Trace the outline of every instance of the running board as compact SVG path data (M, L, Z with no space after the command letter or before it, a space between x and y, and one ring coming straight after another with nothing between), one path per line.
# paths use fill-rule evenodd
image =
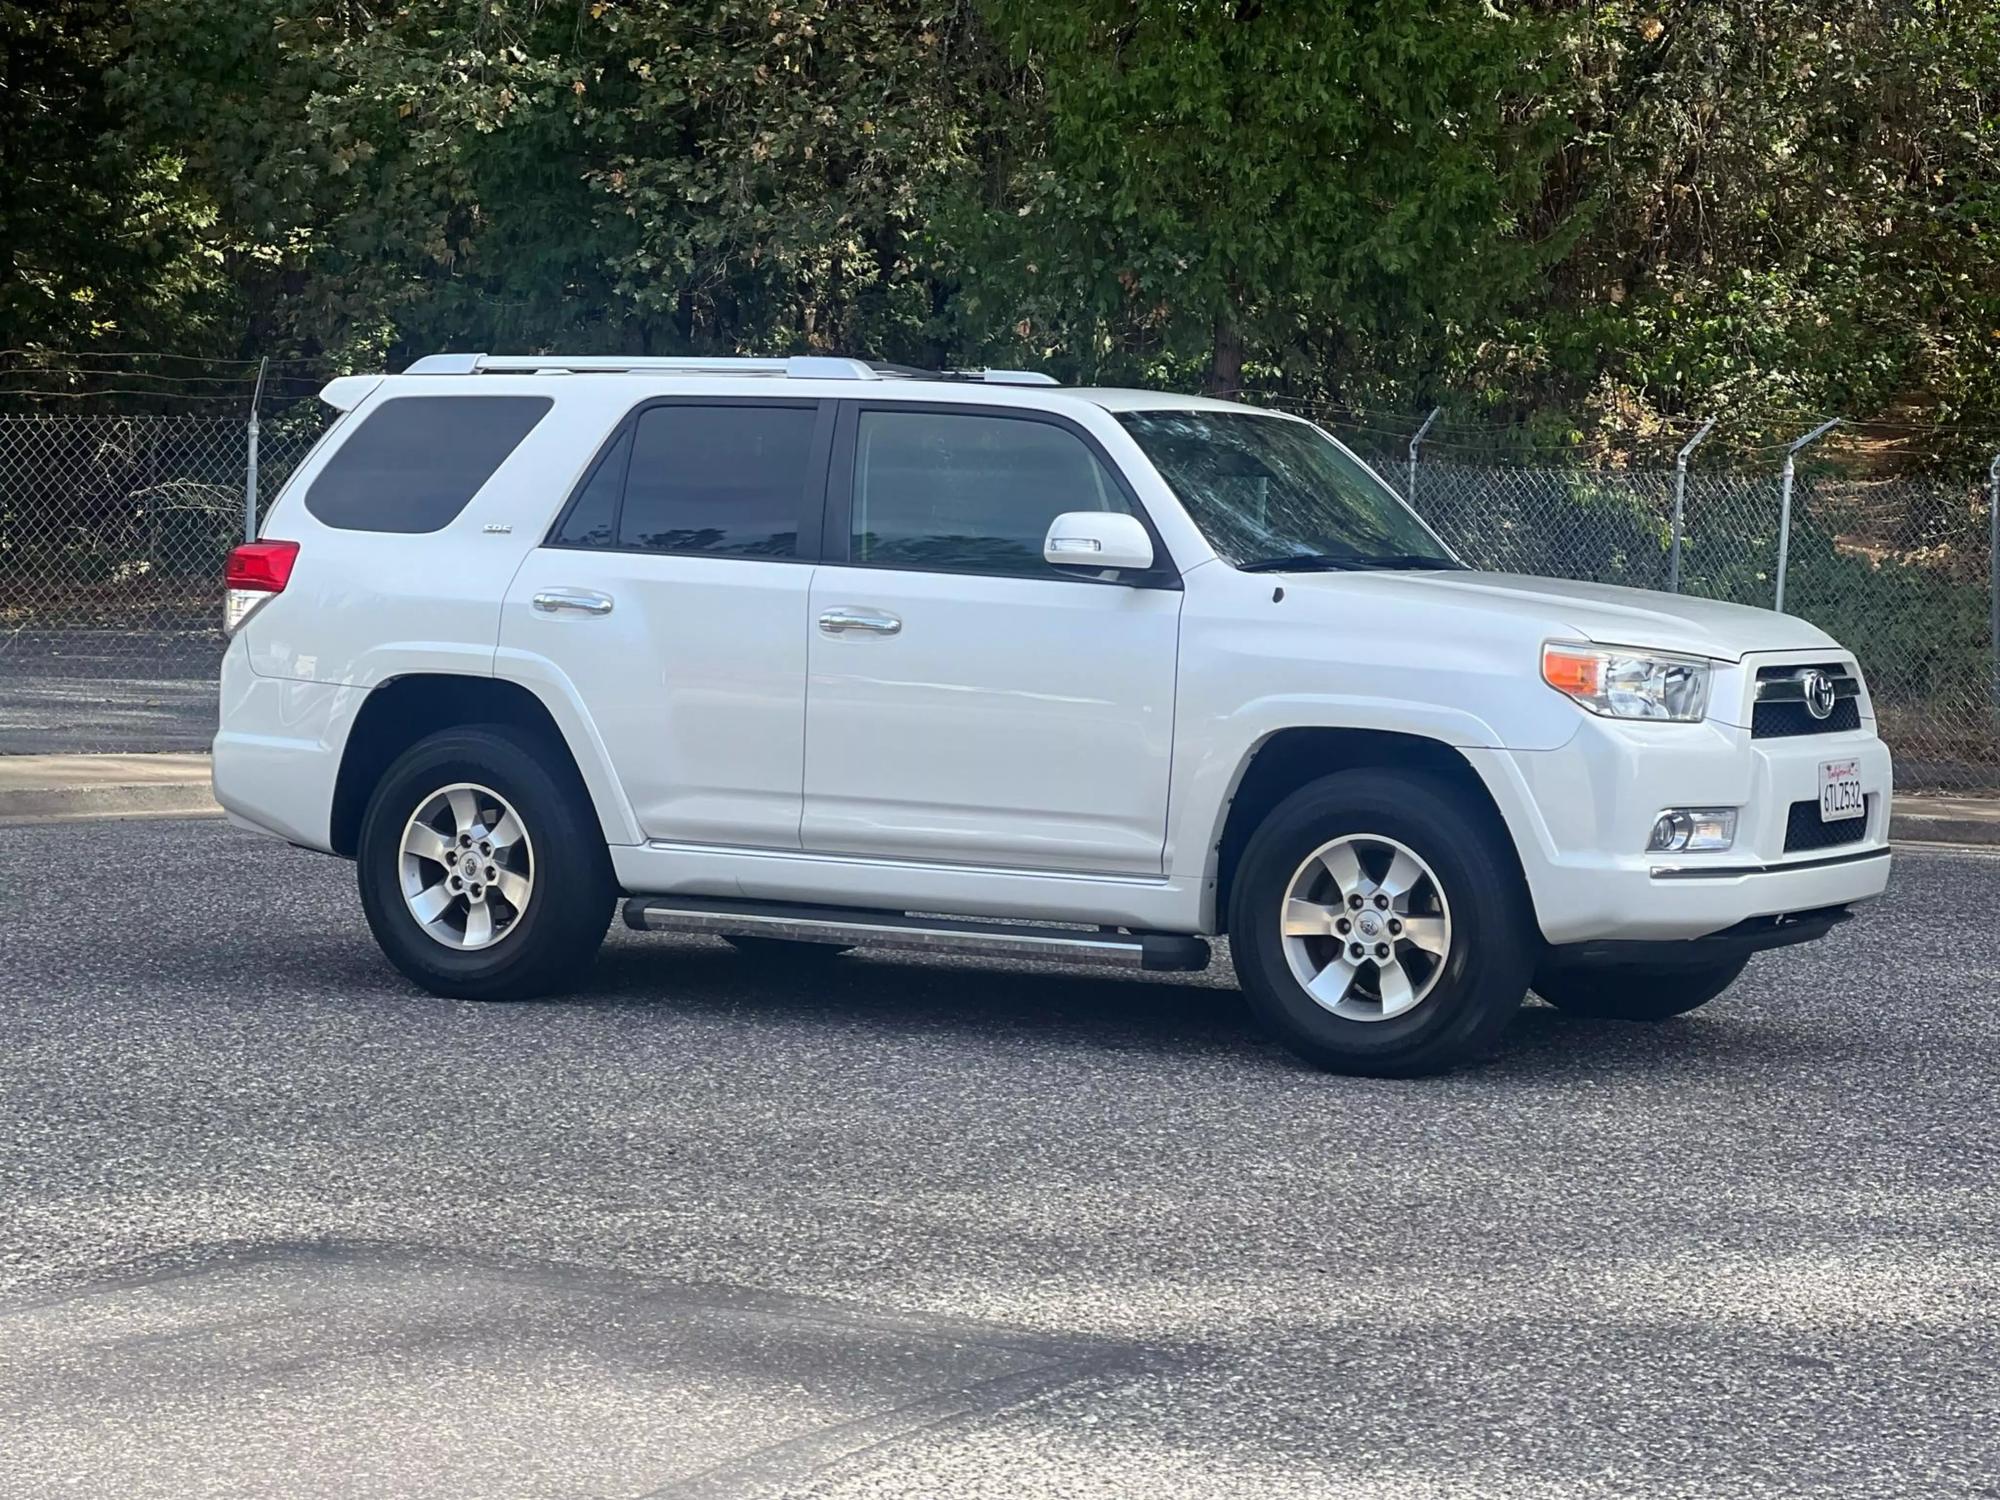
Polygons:
M1156 971L1195 971L1208 967L1210 947L1201 937L923 917L869 909L717 898L650 897L628 898L623 909L626 926L642 931L671 931L988 956L1104 964Z

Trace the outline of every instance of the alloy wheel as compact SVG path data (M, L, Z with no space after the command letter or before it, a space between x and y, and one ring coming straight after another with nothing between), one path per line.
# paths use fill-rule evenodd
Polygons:
M1405 845L1383 836L1358 834L1339 837L1320 847L1299 866L1288 885L1280 918L1284 952L1294 978L1318 1006L1344 1019L1373 1022L1390 1019L1412 1010L1432 992L1442 974L1452 939L1450 911L1442 887L1428 864Z
M535 873L532 843L512 805L488 787L460 782L436 791L421 804L404 829L399 852L399 884L406 905L422 930L444 946L465 952L485 949L501 941L518 926L533 897Z

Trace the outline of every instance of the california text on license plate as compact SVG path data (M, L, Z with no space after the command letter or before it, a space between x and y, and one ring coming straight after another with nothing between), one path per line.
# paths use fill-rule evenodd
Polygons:
M1852 760L1822 762L1819 767L1820 809L1822 822L1832 822L1866 816L1866 803L1857 762Z

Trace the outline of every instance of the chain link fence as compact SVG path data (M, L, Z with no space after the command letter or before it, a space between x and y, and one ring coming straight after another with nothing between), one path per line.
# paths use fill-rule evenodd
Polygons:
M242 534L249 435L240 418L0 415L0 751L202 749L214 730L221 560ZM1866 671L1905 788L2000 794L2000 695L1989 607L1993 560L1984 484L1904 479L1870 482L1806 474L1796 481L1788 559L1786 605L1853 648ZM1415 507L1475 566L1664 590L1673 577L1675 482L1672 469L1593 471L1423 461L1414 468ZM1778 475L1693 471L1686 477L1679 585L1685 593L1768 607L1775 599L1781 525ZM263 421L257 474L265 507L326 425L323 408L307 402ZM1413 475L1404 463L1384 463L1381 472L1406 489Z
M222 560L243 535L250 436L241 417L0 415L0 752L203 750L214 732ZM325 424L310 408L262 424L258 491L266 504Z

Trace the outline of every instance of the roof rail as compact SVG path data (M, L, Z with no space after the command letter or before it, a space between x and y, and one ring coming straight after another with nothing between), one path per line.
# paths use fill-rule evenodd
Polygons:
M856 359L808 356L782 358L514 355L479 354L435 354L417 359L402 373L420 375L504 374L557 372L580 373L657 373L690 375L775 377L799 379L875 380L880 378L865 362Z
M972 380L990 384L1053 386L1060 384L1054 377L1042 372L1018 369L985 368L976 370L949 370L939 373L945 379Z
M1055 386L1055 378L1037 371L995 368L934 371L844 357L800 356L769 358L743 357L698 357L502 355L476 354L434 354L416 359L402 373L410 375L442 375L552 373L649 373L716 376L747 376L801 379L873 381L887 379L925 380L1017 385Z
M871 367L881 378L926 381L970 382L998 384L1054 386L1059 383L1053 377L1037 371L995 368L935 370L883 362L871 362Z

